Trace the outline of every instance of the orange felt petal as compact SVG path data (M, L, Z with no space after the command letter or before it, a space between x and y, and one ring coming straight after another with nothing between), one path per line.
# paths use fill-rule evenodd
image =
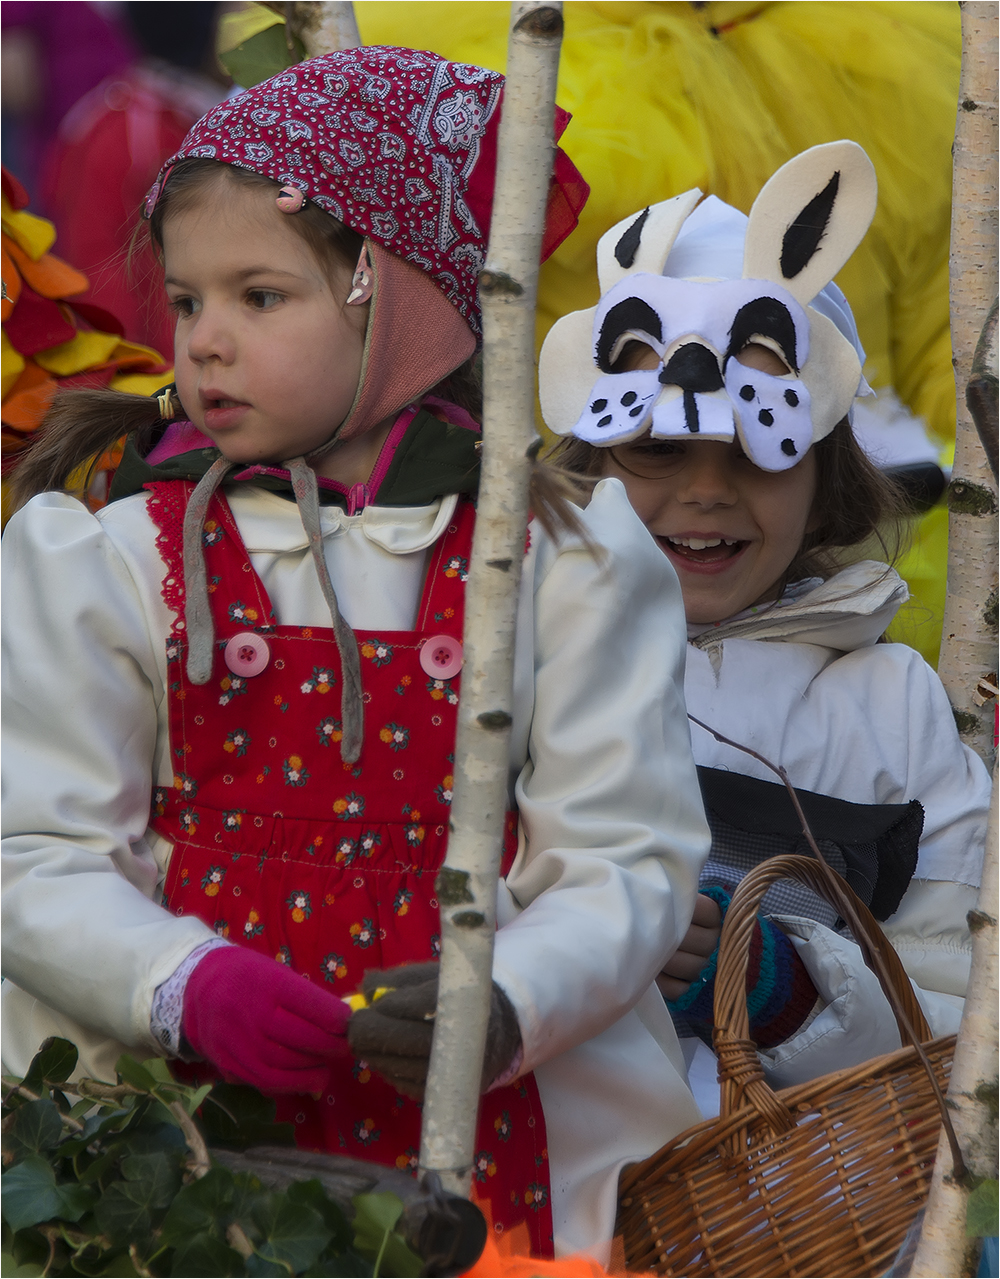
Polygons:
M90 283L86 276L51 253L47 253L37 260L33 260L11 238L5 246L26 283L43 297L53 299L71 296L86 291Z
M57 386L55 379L32 361L28 360L23 371L3 403L0 415L4 424L23 432L32 431L38 427L55 393Z

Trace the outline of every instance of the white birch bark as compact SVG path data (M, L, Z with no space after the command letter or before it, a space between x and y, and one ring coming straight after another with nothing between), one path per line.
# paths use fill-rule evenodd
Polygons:
M964 739L987 759L991 753L996 685L996 479L966 401L971 375L995 379L997 369L984 367L995 354L995 302L997 291L997 5L979 2L962 4L962 72L954 157L951 280L952 333L958 407L956 458L950 496L948 592L940 669ZM948 1093L953 1122L970 1175L977 1178L997 1177L998 983L998 776L994 767L992 803L978 908L968 916L973 938L972 969ZM954 1179L947 1140L942 1133L920 1238L910 1274L922 1277L974 1275L978 1248L965 1234L969 1186Z
M976 1177L997 1178L997 1127L996 1096L998 1073L997 1025L998 989L998 849L997 773L994 769L993 793L983 883L975 912L970 912L973 940L972 970L947 1097L955 1130L970 1174ZM951 1158L947 1139L942 1133L936 1156L935 1167L919 1243L910 1275L914 1277L970 1276L976 1273L976 1243L966 1237L965 1226L969 1187L956 1182L951 1173Z
M351 0L341 0L337 2L323 2L319 0L308 0L285 6L293 11L291 18L295 33L302 41L307 59L342 49L357 48L362 44Z
M998 289L997 228L997 98L998 6L990 0L962 3L963 56L954 156L951 262L951 329L957 393L957 429L955 462L949 493L949 548L947 594L939 672L952 704L963 740L990 762L996 699L989 686L996 687L997 545L997 488L965 400L976 346Z
M562 29L561 3L512 3L507 76L499 135L497 173L487 265L479 277L484 327L484 430L478 510L465 603L464 653L448 853L437 882L442 931L439 997L424 1109L420 1165L439 1174L446 1190L466 1195L469 1189L491 989L497 889L507 802L515 624L525 544L529 482L534 451L534 330L538 269L553 157L554 100Z

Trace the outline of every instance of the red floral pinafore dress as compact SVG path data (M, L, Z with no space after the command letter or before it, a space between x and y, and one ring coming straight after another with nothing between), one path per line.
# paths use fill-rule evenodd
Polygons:
M222 936L266 954L341 997L358 990L365 970L434 959L440 954L439 913L433 885L446 851L457 717L458 675L451 673L462 632L465 579L475 517L472 502L461 501L446 533L431 551L416 630L358 634L364 694L364 746L358 763L346 766L340 757L340 663L331 628L277 625L269 598L252 565L225 497L214 497L204 526L203 544L216 637L215 665L208 684L195 686L186 679L181 525L193 484L178 481L150 484L148 502L166 569L163 598L179 617L167 648L170 744L175 772L173 786L155 791L151 825L174 845L165 887L165 905L177 914L196 914ZM525 1221L536 1255L552 1255L552 1226L544 1118L534 1078L529 1075L482 1098L473 1176L475 1197L487 1200L498 1232ZM294 1122L298 1144L414 1170L418 1162L420 1105L401 1096L361 1061L337 1061L331 1091L318 1101L306 1096L279 1099L279 1119ZM509 815L504 870L508 869L516 846L516 815ZM440 667L421 664L423 643L432 638Z

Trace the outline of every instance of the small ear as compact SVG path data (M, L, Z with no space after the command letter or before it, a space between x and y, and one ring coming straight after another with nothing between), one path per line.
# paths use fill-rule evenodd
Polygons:
M602 295L627 275L639 272L661 275L670 251L684 221L697 205L702 195L701 190L693 189L623 219L602 236L597 247L598 275Z
M554 324L545 338L540 352L538 374L539 400L543 419L547 427L556 435L568 435L586 407L594 384L602 376L593 359L593 327L596 307L564 316Z
M777 281L804 306L836 275L865 235L874 215L877 202L877 178L866 152L855 142L845 140L812 147L783 165L762 188L750 212L744 251L743 278Z

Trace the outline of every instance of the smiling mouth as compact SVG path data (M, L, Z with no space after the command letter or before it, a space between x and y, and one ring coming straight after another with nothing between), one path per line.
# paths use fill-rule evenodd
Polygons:
M657 536L657 541L670 554L693 564L719 564L735 558L749 544L743 540L715 537L698 538L694 537Z

